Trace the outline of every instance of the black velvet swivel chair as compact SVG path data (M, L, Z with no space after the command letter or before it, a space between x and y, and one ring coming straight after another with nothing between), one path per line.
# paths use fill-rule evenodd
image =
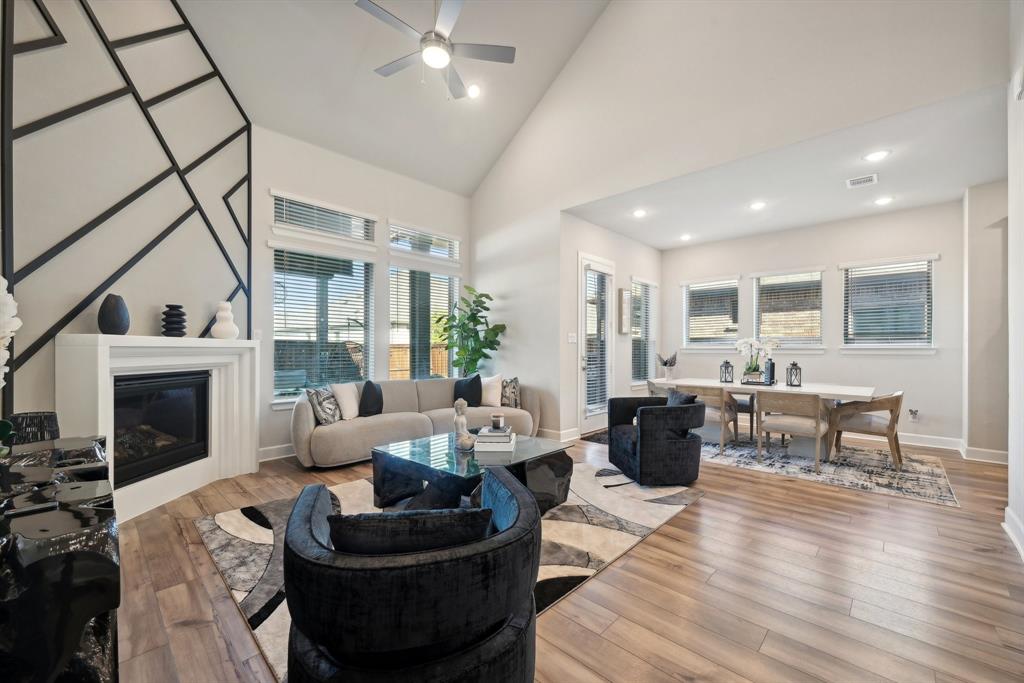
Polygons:
M705 403L697 402L684 405L667 405L667 396L611 398L608 402L609 461L631 479L644 486L659 486L688 485L697 479L699 473L701 442L699 435L688 430L704 426Z
M491 510L492 532L483 539L438 550L392 554L361 555L338 552L332 546L328 516L332 514L330 492L322 485L306 486L298 498L287 526L284 556L285 591L292 622L289 640L288 682L327 681L419 682L456 681L532 682L535 653L535 606L533 594L539 567L541 530L539 510L531 492L503 467L488 469L482 481L481 506ZM380 513L382 524L387 524L387 513Z

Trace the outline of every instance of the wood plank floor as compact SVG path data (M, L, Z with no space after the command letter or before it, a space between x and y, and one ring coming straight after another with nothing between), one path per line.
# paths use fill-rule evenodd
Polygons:
M941 455L962 508L950 508L704 463L698 485L706 495L538 619L537 680L549 683L572 681L900 681L932 683L1024 680L1024 566L999 525L1006 501L1006 467L965 461L953 452L906 447L906 452ZM123 597L119 615L122 682L274 681L271 673L191 522L196 517L295 495L305 483L335 484L370 475L368 463L326 471L306 472L293 458L264 463L259 473L219 481L121 525ZM577 460L592 459L606 447L580 441L569 452Z

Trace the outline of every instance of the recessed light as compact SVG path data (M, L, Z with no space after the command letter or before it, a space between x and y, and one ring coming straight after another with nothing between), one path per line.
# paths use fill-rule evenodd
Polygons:
M680 236L680 240L685 241L690 241L691 239L691 235L689 234L685 234Z
M642 208L636 208L632 213L633 217L638 218L638 219L643 218L647 215L647 211Z
M481 91L479 86L475 84L470 84L467 89L467 93L468 97L472 99L476 99L480 95Z
M767 206L766 202L759 200L752 202L749 206L750 210L759 211L763 209Z
M863 157L864 160L870 162L877 162L882 160L889 156L890 152L889 150L878 150L868 154Z
M889 204L893 201L893 197L889 196L883 196L874 200L875 205L880 206L884 206Z

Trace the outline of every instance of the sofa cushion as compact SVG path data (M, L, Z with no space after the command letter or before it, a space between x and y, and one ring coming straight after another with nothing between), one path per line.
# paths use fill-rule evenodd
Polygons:
M418 396L418 406L420 413L435 409L452 408L454 401L454 385L457 379L451 378L440 378L417 381L415 384Z
M502 376L500 374L489 377L481 377L481 406L495 407L496 408L501 406Z
M501 405L505 407L521 408L521 392L520 383L518 377L502 380L501 399Z
M423 510L366 513L351 515L328 515L331 540L335 550L344 553L366 555L383 555L422 552L453 547L484 539L488 533L492 516L491 509L471 509Z
M384 404L383 413L391 413L420 412L417 391L417 382L412 380L387 380L378 383L382 391Z
M509 426L514 433L526 436L533 435L533 417L527 410L504 407L498 408L480 406L482 407L466 408L467 427L471 429L485 427L491 424L490 414L501 412L505 417L505 424ZM429 418L432 424L433 434L440 434L454 431L454 408L443 408L424 412L423 414Z
M688 405L696 403L697 395L678 391L676 389L670 388L668 392L666 406L677 406Z
M311 406L318 424L323 425L331 424L341 419L341 409L335 397L330 389L320 388L306 389L305 392Z
M340 408L342 420L349 420L359 416L359 384L352 382L347 383L337 384L330 384L331 390Z
M317 466L328 466L366 459L370 454L373 447L388 443L425 437L433 433L431 420L421 413L388 413L346 421L341 421L314 429L310 441L311 458Z
M380 385L368 380L364 384L361 392L359 404L359 417L365 417L382 414L384 405L383 394Z
M453 402L461 398L465 400L469 407L478 407L481 405L482 391L482 382L479 374L477 373L469 377L461 379L455 382L454 389Z

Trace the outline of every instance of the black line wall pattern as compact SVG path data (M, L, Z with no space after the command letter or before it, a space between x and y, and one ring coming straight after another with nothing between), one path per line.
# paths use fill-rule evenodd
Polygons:
M53 340L59 332L96 333L96 309L108 292L125 297L132 319L130 334L159 335L160 313L165 303L182 303L188 315L190 336L208 336L218 300L232 301L237 324L251 339L251 122L175 0L118 4L101 0L2 0L3 43L0 171L2 175L2 271L14 293L24 325L13 343L11 368L3 395L3 411L53 408Z

